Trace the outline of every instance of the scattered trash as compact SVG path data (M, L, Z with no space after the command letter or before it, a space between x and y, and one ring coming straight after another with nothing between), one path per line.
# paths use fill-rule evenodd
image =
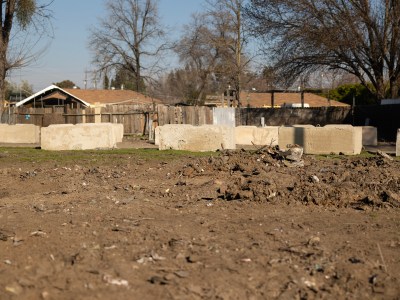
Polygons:
M378 155L391 161L393 161L393 158L391 156L384 152L380 150L378 150L377 153Z
M8 239L8 235L7 235L4 233L0 231L0 240L3 241L7 241Z
M161 256L156 253L152 252L151 254L151 258L155 261L167 260L166 259L166 258Z
M30 233L30 236L43 236L47 235L46 232L44 232L40 230L36 231L34 231Z
M145 264L149 262L155 262L159 261L166 260L166 258L161 256L156 253L152 252L150 255L142 257L136 260L137 263L141 264Z
M303 154L303 148L298 145L287 145L288 149L285 151L280 152L280 155L284 157L286 159L290 161L298 162L302 160L301 159Z
M313 279L307 280L303 279L303 284L304 282L305 286L311 290L316 293L317 292L318 292L317 286L314 277Z
M164 285L168 284L168 280L165 279L165 278L158 276L153 276L148 280L151 284L155 284Z
M376 284L378 275L376 274L372 275L369 279L369 283L372 284Z
M320 182L319 178L315 175L312 175L311 177L311 181L314 183L319 183Z
M183 270L175 272L173 273L180 278L186 278L190 275L189 272L185 271L181 271Z
M22 244L24 240L21 238L17 236L13 236L15 237L12 237L13 242L13 246L18 246Z
M19 295L23 292L23 288L17 283L16 282L6 286L5 289L6 291L10 293L18 296Z
M308 243L307 244L311 246L314 246L319 244L320 242L320 238L318 237L311 237L308 241Z
M112 246L104 247L104 250L110 250L115 249L118 247L115 245L110 245Z
M364 263L362 260L354 257L350 257L352 258L349 258L349 262L351 262L353 264Z
M103 279L106 283L114 285L127 287L129 286L129 282L126 280L118 278L112 278L109 274L108 276L107 274L103 276Z

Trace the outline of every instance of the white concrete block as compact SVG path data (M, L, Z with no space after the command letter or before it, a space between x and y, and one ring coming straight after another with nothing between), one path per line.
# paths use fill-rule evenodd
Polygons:
M114 132L116 138L116 142L119 143L123 141L124 132L124 128L123 124L119 123L114 123L112 124Z
M353 126L349 124L328 124L323 127L327 128L353 128Z
M157 126L154 130L155 137L154 141L156 146L160 145L159 144L160 134L160 127L162 126Z
M36 144L40 143L40 127L32 124L18 124L16 125L0 124L0 143L21 144Z
M235 128L235 141L237 145L269 145L274 146L278 144L278 137L279 127L275 126L260 127L252 126L239 126Z
M396 156L400 156L400 130L399 128L397 132L396 147Z
M158 142L160 150L174 149L174 150L201 151L214 151L224 149L235 149L234 127L215 125L194 126L185 124L166 124L168 125L158 126Z
M316 127L314 125L306 124L296 124L290 127L297 127L308 128L312 128Z
M362 126L362 144L368 146L374 146L378 145L378 139L377 128L372 126Z
M118 138L116 137L115 128L117 128L110 123L102 123L98 124L93 123L81 124L74 125L70 124L52 125L42 128L41 139L41 148L45 150L77 150L100 149L110 149L115 148Z
M349 125L338 126L334 125L313 128L309 127L280 127L279 132L279 147L282 149L286 149L288 144L297 144L303 147L305 154L337 154L342 153L348 155L360 154L362 149L362 128Z

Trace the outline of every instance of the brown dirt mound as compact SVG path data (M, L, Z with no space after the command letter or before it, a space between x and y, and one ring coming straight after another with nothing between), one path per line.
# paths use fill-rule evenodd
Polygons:
M400 192L399 162L380 157L362 158L339 157L333 158L327 158L311 156L303 156L304 163L299 166L282 156L277 149L265 149L267 150L253 152L249 151L225 152L220 157L202 158L185 166L178 173L182 175L178 185L185 185L185 180L190 180L211 177L215 179L204 184L204 199L245 200L289 204L295 202L299 202L306 205L312 204L316 205L342 207L352 207L358 209L364 209L369 206L378 207L400 207Z

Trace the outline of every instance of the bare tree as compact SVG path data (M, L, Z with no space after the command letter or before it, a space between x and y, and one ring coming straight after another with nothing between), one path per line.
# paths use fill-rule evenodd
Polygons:
M388 89L391 97L397 97L400 74L400 1L394 0L304 0L251 0L246 10L246 14L250 22L254 34L258 37L263 39L265 52L275 63L280 72L281 77L292 82L301 75L323 68L337 69L342 70L354 75L379 99L384 98Z
M247 65L250 61L244 56L244 48L247 42L246 36L242 20L242 8L245 0L207 0L211 8L209 12L214 18L216 24L223 34L221 36L220 43L223 48L225 64L224 73L229 76L229 80L233 86L236 93L236 99L239 106L240 104L240 94L242 86L242 80L244 71Z
M210 22L207 15L203 14L196 15L193 15L191 24L185 26L184 32L182 37L175 48L175 50L179 56L180 60L192 68L191 70L197 73L197 82L192 87L194 90L197 97L195 103L198 103L205 96L204 93L209 83L210 77L215 70L220 54L220 50L216 41L216 32L210 28Z
M247 41L242 20L242 6L245 0L206 0L207 6L206 12L192 16L192 22L185 27L185 31L176 49L182 62L192 65L197 69L200 78L198 87L199 91L198 98L204 97L204 93L212 78L220 83L220 92L226 90L227 86L231 85L236 92L236 99L239 106L240 104L240 92L242 85L243 75L250 62L245 53L245 48Z
M48 29L51 28L49 22L51 12L47 9L53 1L42 2L39 0L2 0L0 4L0 20L1 24L0 45L0 114L4 106L4 102L6 83L6 78L11 70L24 67L36 59L42 51L34 53L32 50L46 33L49 33Z
M143 79L148 77L152 74L157 71L160 65L160 53L167 48L164 42L165 33L162 26L159 21L158 8L158 4L157 0L107 0L106 4L108 13L107 17L101 19L98 27L94 27L91 31L90 43L89 47L93 52L94 57L93 61L98 67L99 71L109 70L124 69L133 75L135 87L137 91L141 91Z

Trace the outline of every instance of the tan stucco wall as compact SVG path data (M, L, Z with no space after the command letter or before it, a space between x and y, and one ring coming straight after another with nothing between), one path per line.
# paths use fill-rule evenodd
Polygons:
M396 147L396 156L400 156L400 130L399 128L397 132Z
M21 144L36 144L40 143L40 127L30 124L18 124L16 125L0 124L0 143Z

